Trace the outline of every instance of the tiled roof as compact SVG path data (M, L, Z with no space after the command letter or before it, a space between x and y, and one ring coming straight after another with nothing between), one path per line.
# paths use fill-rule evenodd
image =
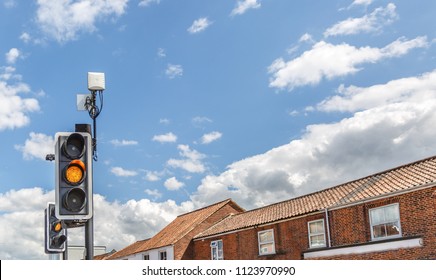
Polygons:
M214 213L230 202L232 202L231 199L228 199L223 201L179 216L163 229L150 239L151 240L139 248L140 251L144 251L152 249L175 244L179 240Z
M138 252L138 248L139 248L148 242L151 239L147 239L143 240L137 241L136 242L126 247L119 251L118 251L106 258L107 259L111 260L118 259L122 258L126 256L132 255Z
M331 207L336 207L402 191L415 187L426 185L432 183L436 183L436 156L435 156L372 175L327 189L260 208L230 216L194 237L201 238L259 225L275 222L281 220L315 212Z
M173 245L179 240L185 236L210 216L230 202L235 207L241 211L245 211L230 199L226 200L222 201L197 210L184 214L180 215L164 228L150 239L142 241L139 241L125 248L110 257L113 259L118 259L122 257L166 246Z

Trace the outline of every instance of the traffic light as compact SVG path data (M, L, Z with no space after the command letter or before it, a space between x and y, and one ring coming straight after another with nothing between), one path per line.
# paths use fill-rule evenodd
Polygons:
M92 181L92 138L90 134L85 132L60 132L55 135L56 142L55 147L55 159L56 185L55 189L56 209L56 217L63 220L87 220L91 218L93 214Z
M47 208L45 210L45 251L47 254L58 253L64 252L66 248L65 244L67 239L67 234L65 225L61 220L56 217L55 212L55 204L49 203Z

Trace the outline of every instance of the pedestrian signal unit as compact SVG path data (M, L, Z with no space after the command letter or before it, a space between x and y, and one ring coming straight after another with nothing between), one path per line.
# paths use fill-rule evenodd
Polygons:
M66 248L67 234L66 227L64 223L59 219L55 215L55 203L48 203L47 209L46 207L45 212L45 252L48 254L54 254L64 252Z

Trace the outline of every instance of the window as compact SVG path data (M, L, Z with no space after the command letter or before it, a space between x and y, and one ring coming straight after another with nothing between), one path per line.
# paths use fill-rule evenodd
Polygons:
M259 253L261 255L271 254L275 254L274 232L273 230L272 230L273 229L269 230L258 232Z
M401 236L400 218L399 211L399 203L389 205L372 209L369 210L372 240L376 240L380 239L396 237Z
M308 223L309 243L310 248L323 247L327 246L326 245L325 232L324 225L324 221L322 218L321 220L317 220L309 222Z
M159 260L167 260L167 252L165 251L159 251Z
M149 254L144 254L143 256L143 260L150 260L150 258Z
M210 245L211 247L211 259L214 260L223 260L223 244L222 240L215 240L217 241L212 241Z

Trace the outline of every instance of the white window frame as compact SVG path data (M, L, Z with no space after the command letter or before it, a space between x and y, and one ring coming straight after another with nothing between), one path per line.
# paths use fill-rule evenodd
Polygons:
M369 216L371 235L371 239L374 240L380 240L393 238L400 237L402 236L401 223L400 211L399 207L399 203L392 203L394 204L390 204L379 207L369 209ZM382 221L382 222L374 224L373 222L373 218L372 213L376 212L374 211L379 211L383 209L383 210L390 207L395 207L396 209L398 218L396 219L387 219ZM372 229L376 226L382 225L386 225L392 223L397 223L398 227L398 234L381 236L379 237L375 237L374 234L374 229Z
M158 254L159 260L168 260L168 255L166 250L162 250L158 252L159 256ZM165 259L162 258L162 254L165 254Z
M147 252L147 254L143 254L143 260L150 260L150 256Z
M274 254L276 253L275 249L274 230L272 229L268 229L270 230L259 231L258 234L258 243L259 255L267 255ZM261 235L268 232L271 232L272 240L263 241L262 243L261 239ZM262 245L266 245L268 244L272 244L272 252L262 252Z
M222 240L215 240L210 243L211 250L211 260L223 260L224 258L223 244Z
M317 220L309 221L308 224L308 229L309 247L312 248L317 248L326 247L326 243L325 224L324 219L319 219ZM310 227L310 225L315 223L319 223L320 221L322 224L322 232L316 232L312 233ZM314 237L315 236L322 236L323 238L323 244L319 245L313 244L312 241L312 237Z

